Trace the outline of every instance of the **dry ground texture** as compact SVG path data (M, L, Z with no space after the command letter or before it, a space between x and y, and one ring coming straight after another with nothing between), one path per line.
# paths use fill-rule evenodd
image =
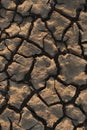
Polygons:
M0 130L87 130L87 1L83 0L26 0L0 0Z

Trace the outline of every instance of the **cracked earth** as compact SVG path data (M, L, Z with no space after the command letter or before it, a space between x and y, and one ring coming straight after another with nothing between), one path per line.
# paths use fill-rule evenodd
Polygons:
M37 0L0 0L0 130L87 130L87 0Z

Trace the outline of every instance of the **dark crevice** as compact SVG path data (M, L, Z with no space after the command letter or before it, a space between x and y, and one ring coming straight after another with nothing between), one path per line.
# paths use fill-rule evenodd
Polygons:
M11 120L8 116L9 123L10 121L10 126L9 130L13 130L13 125Z
M58 59L60 52L58 51L59 52L55 55L54 59L56 66L57 70L57 74L55 78L56 80L56 78L60 73L61 69Z
M9 82L8 80L7 85L5 89L5 92L3 92L3 96L5 97L5 101L1 108L0 109L0 114L2 114L7 107L7 106L9 99L8 90L9 92Z
M83 54L81 54L83 58L84 56L84 51L83 47L81 43L82 37L80 30L79 32L78 43L81 49L82 53Z
M65 104L74 104L80 93L80 88L78 87L76 88L76 92L74 96L75 97L71 97L73 98L67 103Z
M24 1L25 0L13 0L16 5L21 5Z
M77 105L79 104L74 103L74 106L79 108L82 113L87 117L87 114L84 110L82 105L81 104Z
M80 91L86 90L87 88L87 82L86 80L86 84L81 85L80 87Z
M30 35L31 35L32 29L33 29L35 20L34 19L31 23L28 33L27 38L28 40Z
M46 128L47 123L46 123L45 119L44 119L36 114L36 113L33 109L32 107L31 109L31 107L27 105L26 108L27 106L27 108L32 114L35 119L43 123L43 124Z
M54 41L55 46L57 47L57 43L56 45L57 41L57 40L54 36L48 25L46 21L45 22L45 26L49 33L51 34L52 38Z
M66 32L67 34L67 32L72 26L73 22L70 22L69 24L63 31L61 39L63 42Z
M85 67L85 74L87 74L87 64Z
M61 79L62 78L57 77L56 80L65 86L68 86L69 84Z
M14 23L15 21L15 19L17 11L18 5L16 5L14 12L13 17L11 21L11 23ZM17 1L18 1L19 0L17 0Z
M20 110L14 106L10 104L8 104L7 107L12 110L16 112L16 113L20 113Z
M54 10L64 17L70 21L73 21L73 17L72 17L60 9L56 8Z
M29 70L25 75L23 79L24 84L25 83L29 83L29 80L31 80L31 74L33 70L34 66L36 62L36 59L34 58L31 66Z
M59 123L61 123L64 118L64 116L62 117L54 123L53 127L54 129L52 130L54 130Z
M0 122L0 130L2 130L2 127Z
M83 30L80 24L78 23L80 14L80 12L83 10L78 8L76 11L76 16L74 17L72 17L64 12L60 9L55 8L54 10L64 17L68 19L69 20L70 20L69 26L68 24L67 26L63 31L61 39L63 42L63 40L65 36L65 35L69 29L73 26L73 25L75 22L79 30L83 31Z
M87 41L82 41L82 34L84 34L84 31L83 26L80 25L80 16L81 12L87 13L87 0L85 0L85 3L80 4L78 8L75 10L76 14L75 17L66 13L64 10L57 8L57 5L61 5L65 3L61 3L57 1L59 0L49 0L47 1L47 5L51 7L50 8L48 12L46 17L41 16L40 11L38 14L34 13L32 13L32 8L34 8L34 5L32 4L27 12L28 12L28 14L24 16L19 12L18 11L18 6L22 4L23 4L24 0L13 0L16 5L17 6L13 9L7 8L2 5L3 1L0 1L0 9L4 9L4 11L11 11L13 14L12 19L8 25L2 31L0 27L0 42L4 41L4 45L7 50L11 53L11 57L10 55L9 58L2 53L0 56L1 56L6 59L8 63L5 65L4 69L0 71L0 73L4 73L6 74L6 78L2 80L1 81L1 82L7 80L7 85L4 90L0 90L2 97L3 95L5 100L3 104L2 106L1 104L0 111L0 115L1 113L2 115L6 108L12 110L16 113L20 114L19 121L18 123L20 123L22 118L23 110L24 106L25 107L30 111L32 115L35 119L43 124L44 128L44 130L55 130L56 126L63 121L64 118L68 118L71 120L74 127L73 130L75 130L79 127L84 127L85 129L86 130L87 128L87 113L83 110L83 105L79 104L76 104L76 100L79 96L81 92L82 91L87 89L87 83L80 85L77 83L72 82L68 84L66 81L64 81L60 78L57 76L61 75L61 69L60 63L58 59L60 55L62 55L71 54L84 60L87 61L87 56L85 55L85 51L83 45L87 43ZM31 76L33 70L36 62L36 58L39 57L43 57L41 56L45 56L47 57L51 60L53 59L55 63L57 70L56 74L53 74L49 75L43 80L45 84L44 87L37 89L34 87ZM35 94L36 94L43 104L50 108L50 107L54 105L61 104L62 106L63 116L55 122L54 121L53 127L48 126L47 120L44 119L44 118L37 114L35 110L31 106L27 105L28 103ZM8 72L8 68L13 62L20 63L15 60L13 60L16 54L20 55L18 56L22 56L27 59L28 58L33 58L33 61L31 66L27 73L25 75L23 79L19 81L14 80L16 79L11 79L14 74L10 76ZM10 86L10 81L14 81L13 82L18 84L22 83L25 85L26 83L31 91L31 92L22 102L19 109L14 106L15 105L9 104L9 100L10 96L9 94ZM65 27L62 33L61 39L56 39L48 24L48 22L51 18L51 17L54 12L56 12L61 16L68 20L69 24ZM12 23L16 23L16 17L17 15L23 19L19 22L17 24L20 28L20 26L26 18L30 18L32 19L31 24L29 29L28 27L28 32L26 35L26 37L19 34L18 34L14 36L9 36L11 35L4 30L9 29L10 26L11 28ZM40 94L40 92L46 88L46 82L52 77L54 80L54 88L55 92L59 99L60 100L53 103L48 104L45 100ZM29 39L31 35L35 23L37 19L40 19L43 23L45 25L46 31L45 31L41 28L40 32L41 31L47 33L42 39L42 41L43 47L42 47L35 41ZM80 48L81 52L81 54L71 49L68 49L68 43L69 37L67 36L66 35L69 30L74 26L74 23L77 27L77 29L79 33L78 40L78 44ZM86 118L84 122L77 125L73 124L75 120L68 116L67 116L66 111L66 106L71 104L80 109L80 110ZM56 80L60 83L64 85L66 88L69 84L70 85L74 86L76 89L75 95L67 102L63 100L61 95L56 88L55 83ZM29 56L27 56L18 52L24 40L26 40L30 45L34 45L37 49L41 51L39 54L33 54ZM54 44L57 50L56 54L53 56L46 51L44 45L45 41L44 39L50 34ZM13 52L10 48L5 42L6 39L12 39L14 38L20 38L21 40L19 44ZM9 130L13 130L13 123L12 119L8 117L8 120L10 124ZM61 43L61 47L64 43L65 48L66 49L62 52L59 46L58 47L58 42ZM36 125L37 127L37 123L30 128L25 130L33 130ZM87 76L87 66L86 64L84 71ZM3 124L1 122L0 124L0 130L4 129L3 128ZM0 19L6 19L1 15L4 13L0 14ZM3 37L3 34L7 35L5 36L7 37Z
M76 24L80 32L81 30L83 32L84 31L82 27L79 23L80 22L76 21Z
M34 91L32 92L31 93L31 94L26 97L22 103L20 109L21 112L22 110L27 104L32 97L35 93Z
M39 94L37 95L44 104L48 107L50 106L48 104Z
M23 40L22 39L19 45L18 45L14 52L11 53L11 57L9 61L6 65L4 69L6 72L8 68L11 64L12 64L13 60L14 57L17 52L22 44Z
M25 130L33 130L34 128L37 124L36 124L31 127L31 128Z

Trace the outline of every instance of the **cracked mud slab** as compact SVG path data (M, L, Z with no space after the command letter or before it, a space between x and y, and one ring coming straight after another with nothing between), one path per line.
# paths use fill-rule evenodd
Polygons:
M87 130L87 0L24 0L0 0L0 130Z

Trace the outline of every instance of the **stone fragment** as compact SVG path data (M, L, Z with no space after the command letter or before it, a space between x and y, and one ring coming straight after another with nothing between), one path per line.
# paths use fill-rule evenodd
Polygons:
M25 0L23 3L18 6L18 12L22 14L24 16L30 15L29 14L31 11L31 14L39 15L43 18L47 18L48 16L48 14L51 8L50 7L47 3L48 2L44 0L40 1L41 0L37 1L33 0L34 1L30 0ZM30 12L29 13L29 11L30 11Z
M1 0L1 4L7 9L14 9L16 6L12 0Z
M83 45L84 54L87 58L87 44L83 44L82 47Z
M16 51L20 44L21 40L20 38L13 38L11 39L7 39L6 38L5 43L9 51L13 52L17 52Z
M13 122L15 123L13 124L17 124L19 122L20 116L20 115L12 110L11 110L7 108L6 108L2 114L0 116L0 123L2 127L2 130L9 130L10 128L10 124L9 119Z
M47 124L47 126L53 126L54 122L55 122L63 116L62 105L61 104L55 105L48 107L43 103L39 97L36 96L38 95L34 95L30 100L28 103L29 106L33 108L31 109L35 109L34 110L38 116L39 116L46 120Z
M57 12L53 12L51 16L50 20L47 21L47 23L48 27L53 34L54 36L57 40L61 40L62 35L63 31L69 23L69 21L63 17L58 13Z
M32 0L26 0L21 4L19 5L17 11L23 15L24 16L30 15L29 14L29 9L31 8L32 4Z
M86 130L86 128L84 127L80 127L75 130Z
M3 121L8 121L8 118L11 119L12 122L18 123L20 115L12 110L11 110L7 108L6 108L4 112L0 115L0 119L5 120Z
M85 90L81 91L81 92L76 100L76 104L80 105L80 107L81 105L83 109L87 114L87 90Z
M46 101L48 105L50 105L54 103L60 102L59 98L55 91L54 86L54 80L55 79L51 78L46 82L46 88L40 92L40 96Z
M70 54L65 54L67 55L62 56L64 55L60 55L58 61L59 59L59 63L61 68L59 77L64 81L66 81L69 85L71 83L75 83L79 85L86 84L87 75L86 75L84 71L85 69L85 67L87 63L85 60L78 57L74 55Z
M33 7L32 5L31 13L34 13L35 15L39 15L43 18L47 18L48 16L48 14L50 10L51 9L49 5L46 4L48 3L44 0L40 1L41 0L34 2L33 3Z
M13 23L13 25L12 23L10 27L6 29L6 32L11 36L16 36L20 31L20 30L19 26L15 23Z
M43 130L44 130L44 128L41 124L37 123L37 125L33 126L35 127L31 129L34 130L40 130L38 129Z
M32 130L36 130L40 129L40 130L44 130L44 125L43 127L42 123L38 122L32 115L32 114L27 108L23 108L23 111L21 120L19 124L23 129L31 129L32 127ZM38 128L39 129L37 129L37 128Z
M10 105L15 107L20 110L21 105L27 96L30 95L31 92L29 86L21 83L19 84L18 84L14 82L10 82L10 86L9 93L10 98L8 104L10 104Z
M85 0L81 0L77 1L79 0L73 0L71 3L69 0L65 1L67 0L64 0L60 1L62 0L57 0L58 4L57 3L57 8L64 10L63 11L71 16L75 16L76 14L76 10L79 6L80 7L81 4L85 3ZM62 4L61 5L61 3L62 3Z
M24 36L22 37L27 37L28 33L29 33L32 20L28 18L27 18L25 19L24 19L22 23L20 25L20 31L19 35Z
M73 123L75 123L73 124L77 126L79 124L84 122L86 118L84 114L83 114L79 108L72 105L68 105L67 107L66 105L66 112L67 116L71 118Z
M14 124L12 124L13 130L26 130L20 126L19 125L19 124L12 123Z
M57 51L57 47L55 45L53 38L52 39L51 35L47 35L44 39L44 42L43 47L46 52L52 57L54 57L56 55Z
M30 36L29 39L35 42L37 42L35 43L41 47L43 47L43 39L47 34L47 30L45 26L44 22L42 22L40 18L38 19L34 22L34 27L33 28Z
M7 77L7 76L5 72L1 72L3 73L0 73L0 82L5 80Z
M10 25L10 23L7 19L1 18L0 19L0 27L2 30Z
M3 106L4 104L5 106L6 101L5 97L0 93L0 110Z
M4 9L0 9L0 15L1 13L0 22L0 29L3 30L4 30L4 29L9 27L13 17L13 11L8 11Z
M1 73L4 69L7 63L7 61L4 57L0 56L0 71Z
M14 80L19 81L23 80L24 77L27 72L29 71L32 64L33 59L31 58L27 58L27 61L26 58L22 57L24 56L15 55L14 59L11 65L9 66L7 70L9 75L13 77L10 77Z
M15 24L16 22L18 26L19 25L22 24L23 20L23 17L21 15L17 14L15 14L14 20Z
M6 90L7 84L7 80L0 82L0 91L1 91L5 92Z
M32 83L36 89L43 87L44 87L45 81L46 78L52 75L52 76L55 75L56 75L57 71L57 70L54 60L49 58L45 56L41 56L43 57L38 57L36 58L36 62L34 66L33 70L31 74L31 79Z
M27 57L34 56L36 53L36 55L41 53L41 50L37 47L31 43L30 43L26 41L24 41L18 51L18 53L23 55Z
M79 40L79 30L76 24L75 23L71 26L73 26L73 28L71 28L66 32L65 36L68 37L68 40L66 44L67 44L67 48L69 52L76 55L81 56L82 52L81 47L80 47L78 42Z
M81 39L82 43L84 41L87 41L87 36L86 38L87 30L87 23L86 25L87 21L87 13L83 12L81 12L80 15L80 21L79 22L83 29L84 30L81 34L82 38Z
M67 102L71 100L74 96L76 92L76 88L75 87L71 85L65 86L57 81L55 81L55 87L57 91L61 97L64 102Z
M56 42L57 48L57 49L61 51L61 53L63 53L67 52L66 44L68 43L64 44L66 43L59 41Z
M2 129L3 130L7 129L8 130L9 130L10 126L10 122L9 121L5 121L1 119L0 120L0 125Z
M73 130L74 128L74 127L71 120L67 118L65 118L57 125L55 130Z
M9 51L8 49L5 45L5 42L3 41L4 42L0 42L0 55L2 55L8 59L10 59L11 55L10 49Z

